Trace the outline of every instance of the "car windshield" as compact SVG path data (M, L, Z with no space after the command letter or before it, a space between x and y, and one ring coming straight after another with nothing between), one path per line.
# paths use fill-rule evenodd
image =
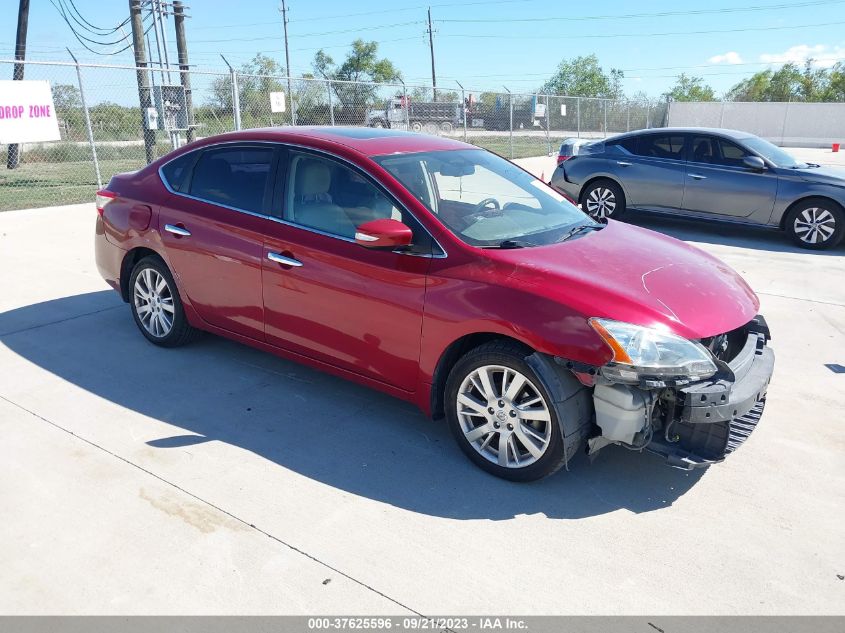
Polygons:
M800 169L808 167L808 164L797 160L788 153L770 142L755 136L742 139L742 143L762 157L772 163L775 167Z
M467 149L388 155L373 158L396 178L450 230L464 242L477 247L515 248L551 244L574 235L573 229L580 226L601 227L550 187L505 159L484 150Z

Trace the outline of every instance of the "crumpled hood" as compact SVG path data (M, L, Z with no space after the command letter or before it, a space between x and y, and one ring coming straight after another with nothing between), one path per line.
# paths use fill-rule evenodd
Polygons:
M586 316L604 317L651 327L665 327L686 338L703 338L729 331L750 321L759 312L758 298L743 279L725 263L686 243L649 230L611 220L606 227L560 244L498 252L500 261L513 266L508 279L524 288L532 287L536 293L554 299Z

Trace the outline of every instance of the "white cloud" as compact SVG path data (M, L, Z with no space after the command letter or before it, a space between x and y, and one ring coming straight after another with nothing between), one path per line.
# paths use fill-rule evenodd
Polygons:
M820 44L811 46L804 44L789 47L786 51L779 53L765 53L760 55L760 61L767 63L786 63L790 62L798 64L803 64L807 59L812 58L815 66L829 68L839 61L845 61L845 48L838 46L831 46Z
M709 62L715 64L742 64L743 62L742 58L736 51L730 51L723 54L713 56L708 59Z

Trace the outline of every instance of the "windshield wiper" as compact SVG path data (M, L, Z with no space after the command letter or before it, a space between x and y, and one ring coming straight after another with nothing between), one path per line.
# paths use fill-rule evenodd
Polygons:
M493 248L504 249L514 249L538 246L535 244L527 241L515 239L507 239L497 244L485 245L481 246L481 248L489 249Z
M580 233L587 230L599 230L604 228L605 224L585 224L574 227L567 232L562 235L557 241L558 243L566 241L571 238Z

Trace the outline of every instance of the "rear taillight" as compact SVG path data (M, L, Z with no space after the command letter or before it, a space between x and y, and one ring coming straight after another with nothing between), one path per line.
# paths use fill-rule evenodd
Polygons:
M96 208L98 213L102 216L106 205L111 201L117 198L117 194L108 190L104 189L96 192L95 201Z
M564 162L569 159L573 157L572 156L566 155L558 155L557 159L557 163L559 164Z

